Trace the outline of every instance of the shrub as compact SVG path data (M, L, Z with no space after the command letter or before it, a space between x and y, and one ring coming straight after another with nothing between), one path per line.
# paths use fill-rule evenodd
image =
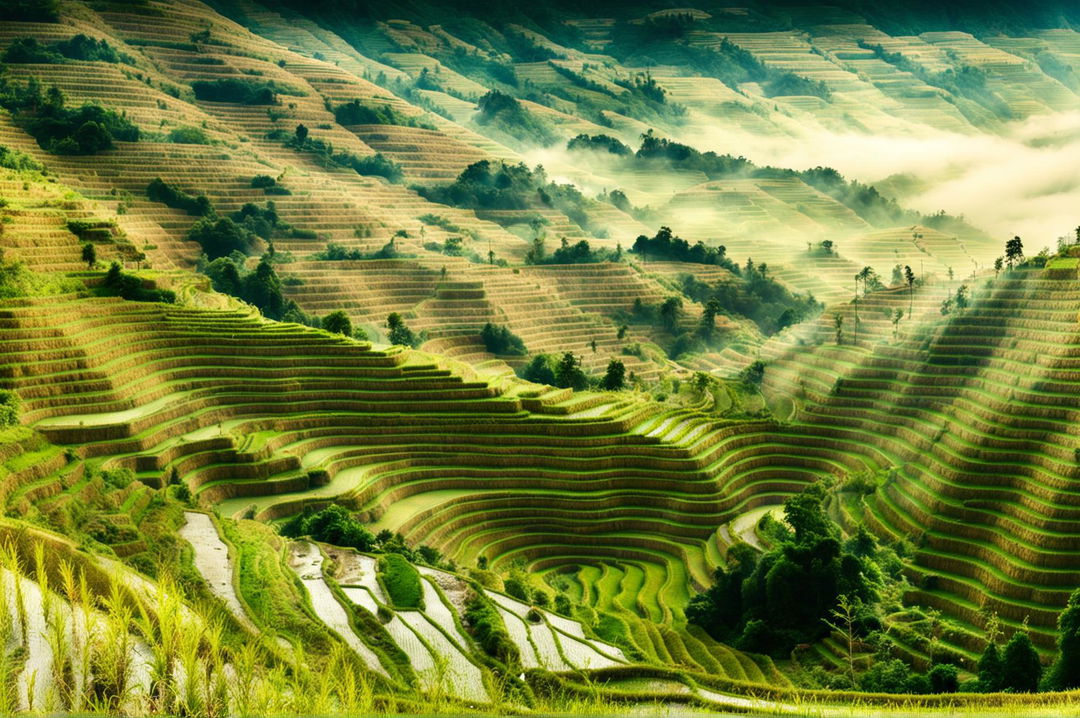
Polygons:
M251 105L279 105L278 95L303 96L301 91L269 81L263 81L244 78L224 78L213 80L201 80L193 82L192 86L196 99L205 101L226 102Z
M621 157L626 157L632 155L633 151L630 147L613 137L604 134L591 136L586 134L579 134L570 140L567 145L567 149L571 151L590 151L610 154Z
M199 243L204 253L211 259L224 257L235 251L247 254L254 248L254 235L230 218L202 218L191 228L186 239Z
M480 336L488 352L502 355L523 356L527 354L526 348L520 337L513 333L506 326L497 326L489 322L481 329Z
M250 185L252 188L261 189L267 189L276 186L276 180L274 177L267 175L256 175L251 180Z
M67 58L86 61L101 61L111 63L132 62L132 58L117 52L106 40L92 38L80 33L64 41L56 43L54 47L60 54Z
M171 290L150 289L144 288L142 282L137 276L124 273L119 263L114 262L109 268L99 293L111 296L119 296L127 300L133 301L175 303L175 295Z
M7 427L19 424L19 411L21 404L21 400L18 394L12 390L0 389L0 427Z
M64 107L62 95L54 94L50 102L31 115L22 112L17 118L17 123L36 139L42 148L54 154L69 155L82 155L93 154L113 147L113 140L136 141L140 138L140 131L126 116L93 104L85 104L76 110Z
M193 216L207 217L214 212L208 198L204 195L192 195L185 192L157 177L149 183L146 192L148 198L152 201L159 202L175 209L181 209Z
M464 618L473 636L483 651L508 667L516 667L520 662L519 650L508 634L499 613L489 600L477 593L467 600Z
M433 127L418 122L413 118L401 114L388 105L372 107L362 104L359 100L355 99L347 103L334 107L335 120L341 125L379 124L427 128L434 129Z
M169 142L181 144L194 144L207 145L211 144L211 140L203 130L197 127L184 126L172 129L168 135Z
M396 162L379 153L370 156L359 158L352 156L348 159L348 165L359 174L369 176L381 176L393 183L401 182L404 176L401 166Z
M394 312L389 315L387 319L386 325L389 331L388 338L391 344L413 347L417 346L419 342L418 338L410 328L406 325L404 321L398 313Z
M420 576L416 569L402 556L392 552L380 558L378 564L378 570L382 583L393 606L400 609L418 609L423 608L423 595Z
M548 355L544 354L540 354L533 357L529 363L519 370L519 376L524 379L534 383L543 384L554 386L556 382L553 359Z
M63 62L63 56L39 42L36 38L29 37L15 39L0 58L4 63L13 64L51 64Z
M375 537L359 522L355 520L347 510L335 503L317 512L306 512L291 519L280 528L281 535L295 538L308 535L315 540L340 546L353 548L363 551L370 551L375 546Z
M329 332L340 334L348 337L353 335L353 329L351 321L347 314L342 310L337 310L325 316L322 320L322 328Z
M512 137L543 146L551 145L557 140L557 136L547 122L534 115L521 105L518 100L493 88L478 101L478 113L475 121L481 125L490 126Z
M0 166L9 169L17 171L34 171L41 172L45 169L43 165L30 156L20 151L11 149L3 145L0 145Z

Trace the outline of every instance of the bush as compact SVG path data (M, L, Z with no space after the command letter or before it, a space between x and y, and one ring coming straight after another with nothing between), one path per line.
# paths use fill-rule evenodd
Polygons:
M254 246L255 239L253 234L230 218L203 218L192 227L187 236L187 240L198 242L208 258L213 259L226 256L235 251L245 254L249 254Z
M533 357L529 363L519 370L519 376L527 381L554 386L556 382L554 362L550 356L545 354L540 354Z
M493 88L479 100L476 121L480 125L492 127L514 138L543 146L551 145L557 140L557 136L548 123L532 114L514 98Z
M520 662L520 651L511 639L497 610L489 600L479 594L475 594L468 600L463 617L476 641L484 652L509 667L517 667Z
M267 175L256 175L251 180L250 185L252 188L261 189L267 189L276 186L276 180L274 177Z
M192 216L207 217L214 213L209 199L204 195L192 195L185 192L157 177L149 183L146 192L148 199L155 202L159 202L175 209L182 209Z
M353 334L353 329L351 321L347 314L342 310L337 310L325 316L322 320L322 328L329 332L341 334L350 338Z
M208 145L212 143L207 135L201 128L185 126L172 129L168 135L169 142L181 144L193 144Z
M404 176L401 166L396 162L379 153L373 155L360 158L351 155L347 165L359 174L367 176L381 176L393 183L400 183Z
M335 118L338 123L344 125L377 124L417 127L428 129L436 129L430 125L419 122L415 119L401 114L388 105L372 107L362 104L359 100L355 99L347 103L337 106L334 110Z
M65 108L62 95L53 94L51 100L32 115L23 113L17 116L16 122L36 139L42 148L54 154L67 155L88 155L112 148L114 140L137 141L141 132L126 116L93 104L85 104L77 109Z
M380 558L378 564L378 572L391 604L398 609L423 609L423 595L420 576L416 569L402 555L391 553Z
M40 43L33 37L16 38L0 58L4 63L13 64L51 64L63 62L63 56Z
M9 169L17 171L31 171L44 172L44 166L32 157L20 151L11 149L3 145L0 145L0 166Z
M64 41L56 43L53 47L62 55L67 58L86 61L101 61L110 63L129 62L133 61L131 57L118 53L105 39L95 39L80 33Z
M489 322L481 329L480 336L488 352L499 355L523 356L527 354L526 348L520 337L513 333L506 326L497 326Z
M282 535L294 538L309 536L315 540L340 546L353 548L363 551L369 551L375 546L375 537L359 522L355 520L347 510L337 504L333 504L317 512L306 512L295 517L284 524L280 531Z
M124 273L119 263L114 262L108 271L99 292L109 296L118 296L131 301L175 303L175 293L169 290L151 289L144 288L142 282L137 276Z
M205 101L226 102L251 105L279 105L278 94L300 96L305 94L298 90L277 84L272 81L264 81L245 78L225 78L208 81L202 80L193 82L192 86L196 99Z
M19 422L19 412L21 404L21 400L18 394L12 390L0 389L0 427L8 427L17 425Z
M386 325L389 331L388 338L391 344L415 347L420 343L419 339L407 325L398 313L394 312L389 315L387 319Z

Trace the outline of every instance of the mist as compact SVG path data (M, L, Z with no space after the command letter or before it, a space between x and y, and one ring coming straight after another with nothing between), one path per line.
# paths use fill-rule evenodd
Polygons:
M970 223L1003 240L1016 234L1024 238L1030 250L1054 245L1058 236L1072 234L1080 218L1080 111L1039 117L1010 125L1002 135L969 135L928 130L919 135L837 133L814 128L796 137L766 137L751 135L719 124L695 128L695 147L746 156L756 163L803 169L819 165L832 166L848 177L873 184L901 174L911 179L909 192L895 194L903 206L928 214L942 210L955 215L962 214Z

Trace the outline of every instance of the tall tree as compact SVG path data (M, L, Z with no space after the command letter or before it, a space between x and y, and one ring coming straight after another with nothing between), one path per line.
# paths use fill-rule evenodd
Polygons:
M1018 692L1033 692L1037 691L1042 671L1040 659L1025 630L1015 632L1004 649L1002 661L1002 688Z
M913 311L913 288L915 281L915 276L910 266L909 265L905 265L903 270L904 278L909 290L909 308L908 317L911 318Z
M1057 643L1059 654L1050 671L1048 682L1051 690L1065 690L1080 687L1080 588L1072 593L1065 608L1059 616L1058 621L1059 633Z
M602 381L602 385L604 389L614 391L623 389L625 385L625 366L621 360L611 358Z
M82 261L86 262L89 269L92 269L95 264L96 264L97 258L95 246L89 242L83 244L81 252Z
M1017 264L1022 262L1024 257L1022 240L1019 236L1015 236L1006 242L1005 247L1005 260L1011 270Z

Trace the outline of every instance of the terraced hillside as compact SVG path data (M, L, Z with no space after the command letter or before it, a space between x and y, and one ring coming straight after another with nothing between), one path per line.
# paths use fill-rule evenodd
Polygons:
M186 714L617 713L634 704L725 710L848 715L867 706L1072 711L1070 598L1080 583L1075 385L1080 285L1072 224L1009 241L936 203L1002 172L981 155L996 147L1014 161L1015 212L982 204L988 216L1042 229L1061 220L1073 179L1051 167L1029 182L1021 169L1072 147L1070 120L1080 104L1077 33L1033 11L1001 25L891 15L872 1L841 6L658 9L647 4L511 7L483 14L465 2L376 3L346 12L338 2L153 0L110 2L61 1L0 6L0 559L0 711ZM816 141L867 155L839 171L811 165ZM817 601L822 609L795 628L783 624ZM922 166L900 155L939 148Z

